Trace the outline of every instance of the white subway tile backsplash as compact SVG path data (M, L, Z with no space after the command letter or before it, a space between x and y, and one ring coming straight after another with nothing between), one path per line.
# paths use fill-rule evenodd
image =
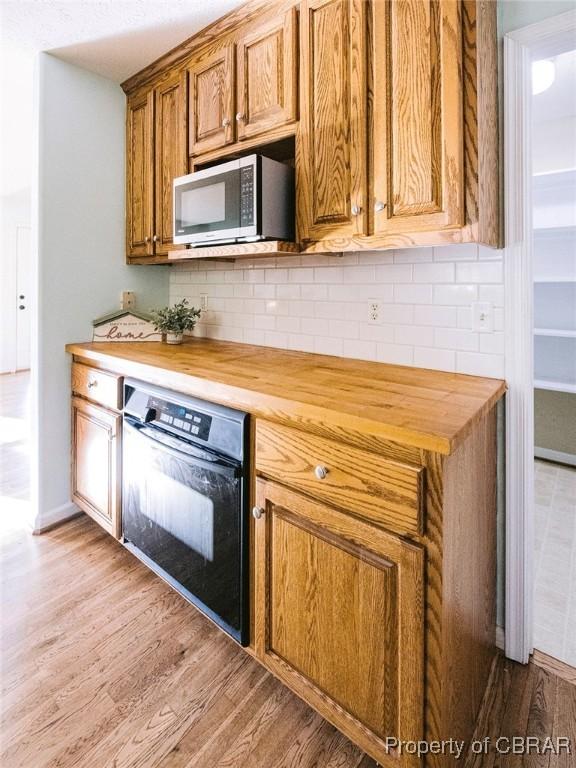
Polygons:
M436 349L425 347L414 347L414 365L424 368L454 372L456 367L456 354L453 350Z
M478 338L478 334L464 329L454 328L436 328L434 331L434 342L435 346L446 349L456 350L471 351L477 350L479 345Z
M502 376L504 371L504 296L502 252L469 243L441 247L335 254L305 254L286 257L248 258L237 260L234 264L204 260L173 266L170 277L170 302L186 297L198 307L201 293L207 294L209 310L195 329L195 335L291 349L488 376ZM476 333L471 330L471 303L477 300L488 301L494 306L494 333ZM369 322L369 303L379 302L378 322Z
M433 248L413 248L411 249L398 249L394 251L394 263L405 263L414 264L424 262L429 262L433 260Z
M434 261L449 261L453 262L462 261L473 261L477 259L478 251L478 246L475 244L455 244L448 246L434 247Z
M378 361L392 364L403 365L413 365L413 348L409 346L383 343L377 345L377 349L376 353Z
M404 283L412 281L413 265L411 264L386 264L375 267L375 278L376 282L391 283Z
M456 361L456 371L462 373L474 375L500 378L504 376L504 356L496 354L489 354L466 352L457 352Z
M414 322L418 325L422 325L444 327L453 327L457 325L457 307L432 306L414 306Z
M448 305L452 306L469 305L477 299L478 289L477 285L436 285L434 288L434 303L440 305Z
M413 279L415 283L449 283L454 281L455 267L453 263L441 263L419 264L414 265L414 270Z
M421 284L411 284L395 284L393 287L394 297L394 301L398 303L411 304L432 304L433 289L431 285Z
M456 281L459 283L502 283L502 263L493 261L481 261L473 263L460 263L456 265Z

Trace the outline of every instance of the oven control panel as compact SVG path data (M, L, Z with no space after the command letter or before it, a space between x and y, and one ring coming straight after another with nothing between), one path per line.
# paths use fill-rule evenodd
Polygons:
M154 410L155 414L153 420L160 425L165 425L178 430L185 435L190 435L203 440L208 440L212 421L212 417L206 414L162 399L157 397L152 396L148 398L147 406L150 412Z

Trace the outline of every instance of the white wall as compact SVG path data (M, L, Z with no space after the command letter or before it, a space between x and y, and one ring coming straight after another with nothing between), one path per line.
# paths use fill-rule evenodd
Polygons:
M36 327L37 347L33 354L37 390L36 395L37 418L35 486L36 528L44 527L71 514L69 486L70 424L70 361L63 348L67 342L91 340L93 319L119 306L119 295L122 290L135 290L140 309L166 303L168 276L164 267L127 267L124 263L124 221L125 97L118 84L45 54L40 54L38 75L38 185L34 195L37 207L38 287L38 307Z

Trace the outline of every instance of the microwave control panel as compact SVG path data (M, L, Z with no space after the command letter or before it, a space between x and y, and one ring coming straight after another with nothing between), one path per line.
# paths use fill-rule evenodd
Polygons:
M251 226L255 224L254 217L254 166L247 166L240 169L240 227Z

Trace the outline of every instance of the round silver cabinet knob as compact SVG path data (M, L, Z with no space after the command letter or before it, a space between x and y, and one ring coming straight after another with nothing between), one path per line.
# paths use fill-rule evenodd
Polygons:
M158 235L154 235L153 237L153 241L154 243L159 242L160 238Z
M145 243L149 243L150 241L150 237L146 236L145 235L144 241L145 239Z
M254 506L252 512L253 517L256 519L260 519L264 513L263 509L257 506Z
M222 127L224 127L224 128L230 125L231 122L229 118L224 118L222 122Z
M323 465L319 465L315 468L314 472L317 479L321 480L325 479L328 473L328 469L324 466Z
M239 122L244 120L245 119L245 115L242 113L237 113L236 116L236 121L238 121Z
M379 212L385 209L387 204L381 201L376 201L374 207L375 212Z
M361 213L362 209L361 207L357 205L353 205L351 209L352 215L357 216Z

